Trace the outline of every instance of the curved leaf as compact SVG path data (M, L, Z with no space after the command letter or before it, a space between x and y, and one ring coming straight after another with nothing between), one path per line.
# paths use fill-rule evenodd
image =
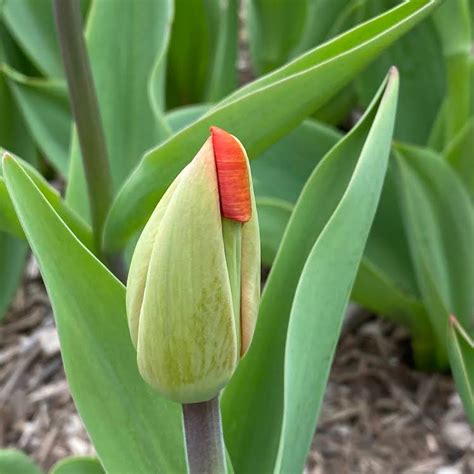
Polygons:
M180 407L159 397L143 380L138 373L135 351L130 340L125 311L125 291L123 286L79 241L58 215L18 162L7 156L3 163L4 174L8 189L33 251L38 261L51 300L60 338L62 355L70 388L78 410L106 470L110 472L186 472Z
M128 238L144 223L170 183L190 160L207 134L209 125L217 125L230 131L238 137L246 147L250 157L258 155L295 126L331 97L384 49L428 14L438 2L437 0L412 0L366 23L311 51L278 70L242 88L228 97L203 117L168 140L157 148L147 153L120 191L112 207L105 229L104 244L110 251L124 246Z
M319 235L307 259L297 285L291 310L286 343L284 382L284 413L277 468L279 472L301 472L312 440L332 361L351 290L375 213L385 176L394 126L398 94L398 73L392 72L386 85L383 97L377 100L378 109L370 128L352 177L342 198Z

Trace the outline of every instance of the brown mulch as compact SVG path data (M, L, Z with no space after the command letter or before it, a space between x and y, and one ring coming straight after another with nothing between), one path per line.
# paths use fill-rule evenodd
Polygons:
M474 473L474 439L450 377L446 375L420 373L409 367L409 340L404 330L351 307L335 359L313 448L306 467L307 473L368 473L422 473L453 474ZM72 454L92 454L93 450L70 396L62 367L57 336L50 307L40 278L34 265L30 265L26 282L20 290L6 318L0 326L0 446L20 449L29 454L44 468L48 469L59 459Z

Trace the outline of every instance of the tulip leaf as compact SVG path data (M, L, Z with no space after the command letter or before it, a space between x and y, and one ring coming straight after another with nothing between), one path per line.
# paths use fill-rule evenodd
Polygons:
M441 156L429 149L398 145L397 150L397 163L399 170L399 186L405 227L423 303L426 307L438 342L441 346L446 347L446 327L450 313L456 315L461 325L469 328L473 324L474 296L474 255L471 250L474 239L474 213L468 192L455 172Z
M278 459L278 471L283 472L298 472L304 469L305 459L310 447L324 394L330 368L351 290L364 249L380 196L387 166L396 114L398 94L398 72L392 70L386 83L373 104L359 127L336 147L333 155L329 154L320 170L351 141L351 137L361 130L366 137L356 166L344 194L317 238L303 267L294 295L289 321L285 352L284 381L284 412ZM314 212L311 200L307 200L310 180L297 206L307 205L307 212ZM312 179L316 179L317 169ZM364 127L371 128L367 133Z
M303 55L282 68L247 85L232 94L189 127L185 128L161 145L147 153L120 191L113 205L106 223L104 244L110 251L124 246L131 235L143 225L170 183L195 154L208 133L209 126L216 125L228 130L239 138L246 148L250 157L255 157L292 129L307 116L332 97L378 54L428 14L439 2L435 0L413 0L357 27L329 42Z
M300 472L310 441L345 308L379 197L387 164L397 98L398 76L394 70L388 82L380 90L371 106L355 128L326 155L316 168L303 189L289 223L262 297L260 312L253 343L223 395L223 412L226 442L236 472L272 472L278 465L278 472ZM282 430L284 412L285 420L279 463L276 458ZM292 382L295 392L290 395L287 388ZM297 411L303 403L308 411ZM305 376L295 365L301 363ZM288 346L285 359L285 340Z
M60 461L54 465L49 474L105 474L104 470L98 459L91 457L70 457Z
M455 317L451 316L449 320L448 339L448 348L452 372L460 395L465 407L466 413L472 425L474 425L474 340L459 323Z
M150 85L149 80L153 72L153 79L160 81L160 72L155 69L155 63L163 64L163 55L168 43L169 25L172 14L171 0L150 0L145 2L129 1L117 1L95 2L91 4L86 32L86 40L106 138L114 189L118 188L134 167L143 153L166 136L169 132L163 121L157 118L157 109L153 110L149 94L149 86L157 94L154 84ZM77 137L75 133L72 141L71 164L67 194L68 201L85 217L89 216L87 194Z
M63 83L55 82L49 80L28 78L3 64L1 71L5 76L8 84L33 138L45 156L64 177L68 173L69 143L71 127L71 116L65 87Z
M19 450L13 449L4 449L0 451L0 474L42 474L42 472L28 456Z
M15 158L6 156L3 163L4 175L11 197L32 249L37 259L51 300L60 338L62 355L70 389L79 412L105 469L110 472L185 472L185 462L180 407L159 397L142 379L138 373L135 351L130 340L125 311L125 288L79 241L51 206Z

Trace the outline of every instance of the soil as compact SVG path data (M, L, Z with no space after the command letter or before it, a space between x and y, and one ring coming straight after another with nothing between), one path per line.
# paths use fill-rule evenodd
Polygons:
M449 474L474 473L474 436L468 424L449 375L419 373L410 366L409 337L403 329L351 306L335 358L319 423L305 471L314 474L377 473L426 473ZM0 328L0 446L20 449L32 456L42 468L48 469L58 460L70 454L82 455L94 453L70 395L62 366L58 340L50 305L36 266L30 263L25 281Z

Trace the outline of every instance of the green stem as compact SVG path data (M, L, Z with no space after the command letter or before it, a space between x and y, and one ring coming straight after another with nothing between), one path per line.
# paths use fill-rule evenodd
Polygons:
M183 404L183 414L188 465L190 474L223 474L227 473L224 446L218 395L209 401L191 404Z
M85 45L79 0L53 0L56 23L63 62L69 90L69 94L79 140L87 185L96 252L101 256L103 227L112 199L112 182L106 145L94 83Z

